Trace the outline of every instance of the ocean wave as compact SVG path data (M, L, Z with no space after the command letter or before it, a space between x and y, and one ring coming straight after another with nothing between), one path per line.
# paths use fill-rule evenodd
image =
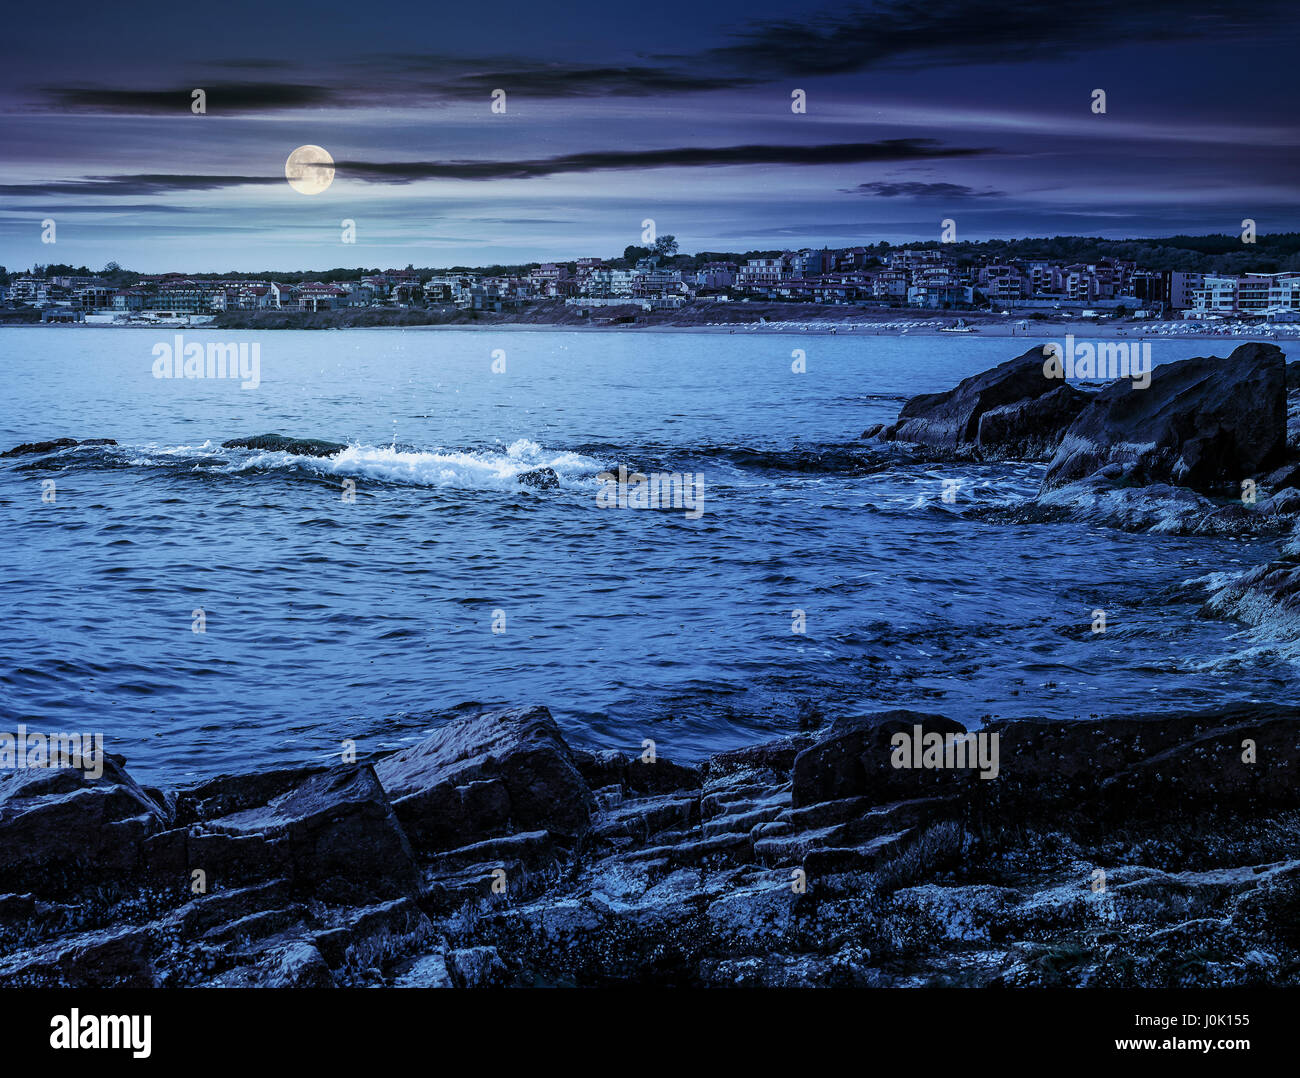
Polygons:
M516 489L527 484L528 473L554 473L557 486L588 485L607 466L603 461L576 452L546 448L528 439L518 439L507 446L423 449L411 446L350 444L331 456L314 456L283 451L226 447L212 441L187 445L161 445L156 443L65 446L21 465L24 469L109 468L155 468L195 474L222 475L277 473L336 479L350 478L398 485L479 489Z
M503 449L422 450L388 446L350 445L331 458L297 457L290 454L263 453L237 466L237 471L282 463L267 458L285 457L284 464L329 476L360 478L404 485L485 489L512 489L518 487L521 475L545 469L553 470L561 486L589 484L606 466L601 461L578 453L546 449L531 440L519 439Z

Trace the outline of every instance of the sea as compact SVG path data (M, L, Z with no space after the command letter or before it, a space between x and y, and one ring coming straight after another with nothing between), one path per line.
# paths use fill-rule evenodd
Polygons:
M346 745L373 754L414 742L456 716L487 707L546 705L573 745L638 753L650 739L658 756L685 762L860 713L903 707L953 717L974 728L993 717L1040 716L1060 720L1296 698L1295 655L1261 629L1201 616L1208 585L1274 555L1269 541L1127 533L1095 524L1007 524L983 511L1032 499L1043 464L880 464L862 445L863 429L892 420L909 396L946 389L1037 342L956 334L883 335L528 329L272 331L163 330L73 326L0 328L6 383L0 407L0 448L63 437L117 442L0 459L0 730L99 733L137 777L160 783L338 758ZM161 345L246 343L259 362L258 379L154 377ZM632 472L690 476L701 494L696 508L610 505L601 476L623 464ZM223 441L267 433L337 441L347 448L331 458L223 447ZM1154 363L1229 350L1232 341L1152 340ZM551 468L556 484L524 485L520 475Z

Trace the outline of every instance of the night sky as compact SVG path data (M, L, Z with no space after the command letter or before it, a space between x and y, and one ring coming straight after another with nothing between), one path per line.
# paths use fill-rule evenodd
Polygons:
M9 5L0 47L0 260L11 269L53 262L101 266L111 259L145 272L509 263L620 254L650 217L687 252L937 240L943 218L956 220L958 239L1074 234L1119 237L1236 232L1251 217L1261 233L1300 230L1300 128L1296 125L1299 10L1290 3L1124 2L965 3L952 0L797 6L785 0L664 0L637 6L600 0L391 3L55 3ZM297 193L284 180L285 157L303 143L324 146L338 163L334 184L317 196ZM57 221L57 244L41 244L42 219ZM193 88L206 90L207 115L190 112ZM807 114L791 112L793 89L807 91ZM341 220L356 221L356 244L341 243ZM506 90L506 114L491 113L491 92ZM1091 111L1096 88L1107 91L1106 114Z

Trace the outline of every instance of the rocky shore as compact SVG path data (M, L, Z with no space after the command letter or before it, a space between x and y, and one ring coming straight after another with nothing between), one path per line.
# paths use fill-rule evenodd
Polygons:
M1300 717L1291 706L1241 705L1212 711L1072 721L991 721L900 711L846 715L791 736L679 766L642 744L596 752L570 746L542 706L457 717L417 746L349 763L225 776L174 791L139 785L116 756L96 775L75 757L56 767L0 770L0 986L498 986L645 984L704 986L1153 986L1300 984ZM1275 345L1245 344L1227 358L1193 359L1156 368L1147 387L1076 388L1045 376L1041 349L904 406L897 423L865 433L883 467L897 460L1037 460L1047 465L1039 496L1014 514L1026 520L1082 519L1119 527L1284 538L1275 561L1224 579L1205 611L1300 635L1300 387Z
M828 728L713 757L696 769L643 755L572 750L544 707L493 712L452 722L420 745L368 762L230 776L169 792L138 785L117 758L94 780L72 767L8 771L0 776L0 986L429 986L661 984L668 985L1300 985L1300 727L1292 710L1268 707L1069 723L1000 722L980 731L999 740L997 777L968 768L896 767L896 734L959 735L965 728L946 717L899 711L841 719Z

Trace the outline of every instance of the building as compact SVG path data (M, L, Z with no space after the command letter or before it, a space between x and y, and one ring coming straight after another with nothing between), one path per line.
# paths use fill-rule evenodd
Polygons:
M301 285L298 294L298 306L303 311L315 312L334 309L346 305L348 294L344 289L336 285L313 282Z
M789 261L783 256L774 258L765 258L751 259L738 269L734 284L737 289L749 291L766 291L774 289L792 277Z
M819 250L807 249L799 252L789 258L790 271L792 276L796 278L809 278L822 275L833 268L834 258L829 250Z
M661 267L656 256L638 261L633 283L633 296L643 298L658 297L667 295L686 294L688 290L680 271Z
M1028 286L1028 281L1017 266L1006 264L996 264L983 267L979 270L977 280L980 290L989 301L994 304L1012 303L1024 297Z
M1193 290L1191 310L1198 314L1227 314L1236 313L1238 296L1237 292L1239 279L1233 276L1205 274L1200 287Z
M872 295L874 299L888 302L906 300L908 295L909 281L909 273L904 270L892 268L878 271L874 274L872 285Z
M586 280L585 295L596 298L632 297L636 278L635 271L600 267L591 271Z
M1169 306L1175 310L1186 310L1192 308L1195 303L1195 292L1203 286L1206 274L1199 272L1170 271L1169 276Z
M888 267L892 270L898 270L910 274L923 269L934 269L952 266L952 260L945 252L934 248L912 249L905 248L889 252Z
M1273 279L1269 291L1269 312L1275 314L1300 312L1300 272L1291 271L1273 275Z
M710 291L723 291L733 287L736 280L736 264L727 262L708 262L694 273L694 282L698 289Z
M908 288L907 295L908 306L932 309L943 309L969 306L973 304L974 289L951 280L936 278L933 283L915 285Z

